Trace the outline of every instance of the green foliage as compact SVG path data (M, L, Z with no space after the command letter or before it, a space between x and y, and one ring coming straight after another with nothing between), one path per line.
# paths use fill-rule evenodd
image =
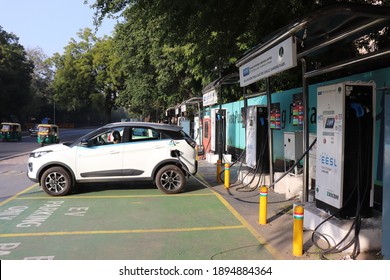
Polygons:
M24 108L28 105L31 98L30 91L30 86L31 74L33 70L33 63L27 59L25 50L18 42L19 39L13 34L8 33L0 27L0 120L9 120L20 121L25 117Z
M46 107L55 102L59 109L67 111L67 116L77 116L78 120L101 122L110 121L111 113L120 105L132 114L157 121L162 118L166 108L174 106L194 96L201 96L203 87L220 77L237 72L236 61L254 46L264 43L271 34L307 13L321 6L337 2L353 2L389 5L389 0L357 0L353 1L323 0L248 0L244 1L230 0L102 0L86 1L95 11L95 21L97 28L104 17L120 17L120 23L116 25L114 37L97 38L89 28L78 32L78 40L71 38L62 55L58 54L47 60L39 52L29 51L27 56L17 37L0 29L0 113L3 118L13 114L19 115L24 106L11 106L5 105L15 98L28 105L31 113L46 101ZM275 91L300 86L300 71L290 70L271 78L271 89ZM359 48L367 50L372 47L367 39L363 38L352 45L343 46L342 51L325 58L330 62L355 52ZM223 102L235 101L242 97L242 89L237 85L222 87ZM378 43L375 47L389 47L389 31L384 29L385 36L375 33L366 36ZM247 88L248 93L265 90L265 82L261 81ZM31 72L34 62L35 71ZM31 99L30 88L33 95Z
M45 117L53 118L53 97L52 84L54 72L50 58L48 58L41 48L37 47L38 48L27 49L26 54L27 58L34 64L34 68L31 77L30 89L31 93L31 97L27 105L24 109L25 114L28 116L28 122L33 121L34 119L39 121Z
M78 33L80 41L72 39L66 47L63 55L56 54L52 59L56 68L56 72L53 83L54 97L56 102L68 111L73 112L79 112L83 118L90 121L92 114L96 121L103 121L107 122L111 121L111 112L115 107L115 101L123 82L123 76L118 65L118 60L112 45L112 39L108 37L100 39L95 36L90 29L87 28Z
M202 88L209 83L221 76L239 71L234 64L248 49L257 44L271 32L287 24L299 16L302 11L314 8L316 1L284 0L276 1L268 0L262 1L250 0L246 1L224 0L196 0L192 1L166 0L110 1L98 0L91 6L96 9L97 19L120 12L124 18L123 22L116 27L116 34L114 38L114 45L120 58L122 70L125 74L124 87L118 98L118 104L144 116L153 116L160 117L164 109L177 104L193 96L200 96ZM240 88L226 92L224 101L228 102L239 99L242 94Z

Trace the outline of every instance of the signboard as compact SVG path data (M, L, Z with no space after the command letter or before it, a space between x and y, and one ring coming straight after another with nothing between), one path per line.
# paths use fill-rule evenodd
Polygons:
M203 95L203 106L211 106L218 103L218 94L216 90L214 89L210 91L209 91L204 94Z
M277 45L264 53L254 58L254 59L243 65L239 68L240 78L240 86L243 87L251 84L257 81L278 73L293 67L297 66L297 61L296 57L297 51L296 46L296 42L295 38L291 37Z

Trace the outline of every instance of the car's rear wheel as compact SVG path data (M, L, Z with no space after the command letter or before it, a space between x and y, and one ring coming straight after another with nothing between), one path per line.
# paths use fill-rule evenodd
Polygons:
M52 196L61 196L69 194L72 190L73 184L71 177L65 169L61 167L52 167L44 172L41 178L41 185L44 191L48 194Z
M168 165L163 167L157 172L157 174L155 180L155 182L158 188L163 192L169 194L175 194L180 192L184 189L185 185L185 181L186 181L184 173L180 168L174 165Z

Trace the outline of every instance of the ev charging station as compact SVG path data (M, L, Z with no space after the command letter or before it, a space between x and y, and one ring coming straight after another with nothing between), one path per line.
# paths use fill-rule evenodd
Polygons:
M206 154L206 159L212 163L216 163L218 159L226 162L230 162L232 155L227 153L226 129L227 119L228 114L226 109L211 109L210 116L210 120L211 124L210 127L210 132L208 136L210 137L210 152ZM203 121L206 122L206 119Z
M246 165L251 168L256 169L259 173L265 172L269 172L269 164L268 141L268 115L266 106L247 106L246 119ZM257 168L261 165L261 169Z
M227 116L226 109L212 109L211 112L211 128L212 132L211 133L212 137L211 140L211 149L214 153L218 153L222 148L222 153L226 153L226 118Z
M183 131L187 133L187 134L192 136L193 138L193 129L191 129L191 127L193 124L188 118L184 117L179 117L178 120L178 125L182 127L183 127Z
M315 194L317 207L341 218L354 217L358 213L364 216L369 216L372 205L371 201L373 190L373 151L375 99L375 84L371 83L349 82L344 82L317 88L317 95L318 112L317 121L317 150L316 173L316 185Z
M206 154L210 153L211 149L211 133L210 135L211 129L211 123L210 116L205 116L203 117L202 128L202 137L203 153Z
M350 221L323 223L327 220L322 210L317 212L318 208L342 217L357 216L353 225L355 229L355 236L362 237L355 240L353 259L358 251L381 247L378 242L381 231L379 226L370 227L365 231L360 226L361 216L369 216L373 205L373 147L375 100L376 89L374 84L352 83L346 82L319 88L317 94L316 144L315 209L310 208L309 195L309 162L307 153L309 149L310 131L309 115L310 87L311 79L331 74L334 79L370 70L388 67L390 58L390 50L387 45L378 44L375 48L359 53L353 52L349 54L342 52L334 61L326 56L356 45L356 39L365 38L369 34L376 34L389 27L390 7L379 5L344 3L336 3L314 11L294 21L270 35L267 39L244 55L236 64L240 72L240 86L245 87L266 78L268 108L271 113L272 97L269 78L275 74L296 66L296 62L300 61L302 75L303 135L303 149L306 153L303 159L303 174L302 203L306 203L304 226L327 235L331 234L335 243L346 241L345 237L338 233L344 232L344 226ZM270 132L270 182L274 183L272 175L272 161L273 157L272 142L273 136ZM291 54L289 61L282 62L286 55ZM389 218L382 228L389 229ZM389 202L384 200L383 210L388 209L384 205ZM275 61L276 65L269 65ZM387 229L385 236L389 235ZM364 243L363 238L368 237Z

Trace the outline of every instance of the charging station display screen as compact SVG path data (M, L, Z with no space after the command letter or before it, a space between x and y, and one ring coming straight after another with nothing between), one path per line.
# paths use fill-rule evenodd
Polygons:
M335 118L328 118L326 119L325 128L333 128L335 123Z

